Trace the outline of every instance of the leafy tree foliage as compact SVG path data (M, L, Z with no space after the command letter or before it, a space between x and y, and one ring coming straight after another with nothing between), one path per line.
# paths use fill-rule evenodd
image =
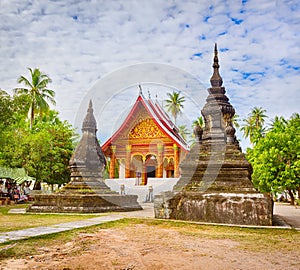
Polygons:
M10 95L5 91L4 90L0 90L0 129L2 130L11 123L11 116L13 112L13 108L12 99Z
M288 189L293 204L295 190L296 191L300 191L300 144L300 118L299 114L294 114L288 121L282 117L276 117L270 130L265 135L259 139L253 149L247 149L247 157L253 167L253 173L252 177L254 185L261 191L266 192L281 192Z
M2 90L0 90L0 154L3 147L5 132L10 129L11 129L11 127L16 125L16 123L20 123L21 126L23 121L25 121L27 115L28 107L26 107L27 101L27 97L23 95L17 96L10 96L6 91Z
M68 182L70 174L68 167L69 160L71 156L73 148L73 140L72 140L74 133L70 125L66 122L62 122L58 117L56 112L52 111L48 119L39 120L31 130L24 121L22 125L18 124L13 126L3 134L2 142L2 150L0 153L0 163L2 166L15 167L24 167L29 175L36 178L38 183L42 181L51 184L62 184Z
M37 184L43 181L49 184L62 184L68 182L70 173L68 168L68 164L74 147L74 131L68 123L59 119L57 112L50 110L47 101L55 104L54 93L52 90L46 88L47 84L51 82L50 78L36 69L29 69L31 75L31 79L26 79L23 75L19 79L19 83L24 83L28 87L15 89L15 94L11 96L3 90L0 90L0 166L4 166L14 168L24 168L29 175L37 179ZM28 112L30 112L30 127L28 127ZM34 113L38 113L40 117L34 118Z

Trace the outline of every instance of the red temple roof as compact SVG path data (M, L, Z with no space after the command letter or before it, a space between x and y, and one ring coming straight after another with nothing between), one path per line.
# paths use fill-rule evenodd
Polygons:
M140 105L141 104L145 108L149 115L154 121L161 130L176 144L184 151L189 151L189 146L182 137L179 132L179 130L172 121L168 115L157 101L153 101L150 99L147 100L142 93L142 91L140 91L139 95L136 101L132 107L129 113L117 131L102 145L102 149L105 151L118 136L121 135L132 118L136 113Z

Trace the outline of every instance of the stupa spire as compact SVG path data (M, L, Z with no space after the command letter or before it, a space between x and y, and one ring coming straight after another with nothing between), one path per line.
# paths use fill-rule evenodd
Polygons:
M88 111L93 111L92 104L92 100L90 98L89 104Z
M89 105L86 116L85 117L82 126L82 131L89 130L95 133L97 130L97 126L95 118L93 113L92 100L90 100L89 103Z
M217 43L215 43L214 53L214 57L213 70L214 68L213 74L210 80L212 88L213 87L218 87L222 86L223 81L222 78L219 73L219 63L218 56Z

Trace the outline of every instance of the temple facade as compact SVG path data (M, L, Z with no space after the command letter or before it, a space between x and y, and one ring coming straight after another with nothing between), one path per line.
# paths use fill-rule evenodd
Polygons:
M179 129L174 124L158 102L144 97L140 85L140 91L136 100L129 113L120 127L102 146L102 150L108 162L109 178L136 178L139 185L147 185L147 178L168 178L180 176L179 165L181 160L185 157L189 150L189 147L185 141L179 133Z

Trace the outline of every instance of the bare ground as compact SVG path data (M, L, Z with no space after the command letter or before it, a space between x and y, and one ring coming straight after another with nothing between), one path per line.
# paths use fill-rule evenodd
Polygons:
M166 269L198 269L275 269L300 269L300 251L296 248L291 250L287 249L281 250L274 248L263 250L249 248L238 240L230 240L226 237L214 239L206 237L201 237L197 234L182 233L175 228L165 228L140 224L134 224L127 227L119 228L101 229L97 228L94 233L81 233L71 241L66 242L62 245L39 248L36 253L21 259L14 259L2 260L0 269L94 269L142 270L147 269L151 270Z

